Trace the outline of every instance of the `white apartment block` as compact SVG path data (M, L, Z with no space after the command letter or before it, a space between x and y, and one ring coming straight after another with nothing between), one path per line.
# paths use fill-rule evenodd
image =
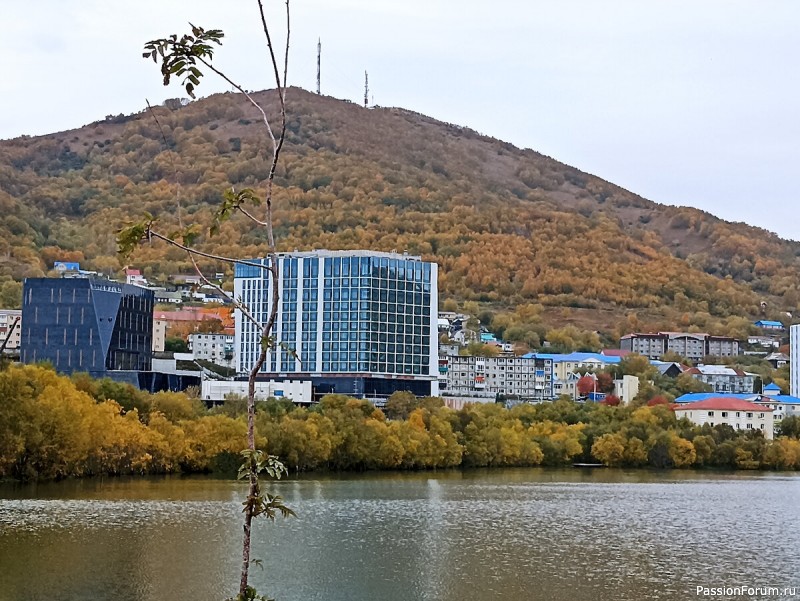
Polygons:
M690 374L694 378L712 386L714 392L725 393L729 393L746 394L754 392L755 375L741 370L725 366L700 364L695 367L687 369L684 373Z
M218 365L231 368L235 367L235 355L234 336L220 333L197 333L189 336L189 341L188 345L194 359L206 360Z
M726 424L737 430L760 430L767 439L773 439L774 426L773 409L736 398L715 397L700 401L687 403L674 408L675 414L678 419L685 417L695 424L701 426L707 424L711 427L722 424Z
M498 395L513 396L530 400L549 400L555 398L552 359L533 357L512 357L440 356L439 361L440 374L445 376L439 380L442 396L453 396L487 398L493 398Z
M790 326L789 335L790 333L790 395L796 397L800 396L800 324Z
M22 326L21 328L21 310L5 309L0 309L0 345L8 338L5 348L5 352L17 352L20 347Z

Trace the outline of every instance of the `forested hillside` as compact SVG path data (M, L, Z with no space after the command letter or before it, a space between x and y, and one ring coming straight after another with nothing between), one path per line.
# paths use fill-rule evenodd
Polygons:
M293 88L288 91L289 134L277 179L277 232L280 249L355 248L406 251L440 263L440 295L451 306L473 301L482 309L512 312L517 305L533 305L532 319L574 324L615 334L637 328L693 328L741 335L752 317L793 309L799 304L800 245L746 225L725 222L699 210L662 206L543 155L402 109L364 107ZM121 267L115 253L115 230L146 211L174 223L176 199L181 200L183 220L206 224L225 187L258 187L267 175L262 127L238 94L221 94L174 108L160 107L131 116L111 116L80 129L36 138L21 138L0 142L0 303L9 304L18 295L20 278L45 274L56 260L79 260L84 268L119 274ZM218 236L203 241L204 249L255 257L263 250L263 236L236 220L224 224ZM156 244L139 251L133 261L152 281L190 269L183 254ZM214 271L231 272L225 265L211 265Z

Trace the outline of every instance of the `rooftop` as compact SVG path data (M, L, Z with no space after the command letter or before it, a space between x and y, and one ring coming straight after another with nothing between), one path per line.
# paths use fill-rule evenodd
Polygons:
M676 411L693 410L724 410L737 411L764 412L773 411L771 408L756 404L739 398L712 396L711 398L686 405L679 405L672 408Z
M789 395L764 395L756 393L730 393L725 395L726 398L731 398L760 403L800 405L800 398ZM676 398L675 402L679 404L693 404L710 399L719 397L719 393L689 393Z

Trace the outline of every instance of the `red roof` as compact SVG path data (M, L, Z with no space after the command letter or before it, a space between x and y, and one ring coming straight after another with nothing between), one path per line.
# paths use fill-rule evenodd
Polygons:
M218 319L222 322L224 327L233 327L233 318L231 309L227 308L189 308L187 309L172 311L154 311L154 318L172 322L181 322L201 321L207 319Z
M602 355L612 357L624 357L632 352L628 350L618 349L604 349L600 351Z
M735 398L723 397L713 397L706 400L686 403L682 405L674 407L674 411L685 410L724 410L737 411L760 412L770 412L774 409L757 404Z

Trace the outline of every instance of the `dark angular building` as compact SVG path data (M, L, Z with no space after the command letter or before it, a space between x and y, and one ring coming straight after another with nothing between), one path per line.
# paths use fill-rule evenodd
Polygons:
M29 278L24 281L20 351L23 364L49 360L60 373L87 372L96 377L107 376L109 371L149 371L151 367L153 292L137 286L95 278Z

